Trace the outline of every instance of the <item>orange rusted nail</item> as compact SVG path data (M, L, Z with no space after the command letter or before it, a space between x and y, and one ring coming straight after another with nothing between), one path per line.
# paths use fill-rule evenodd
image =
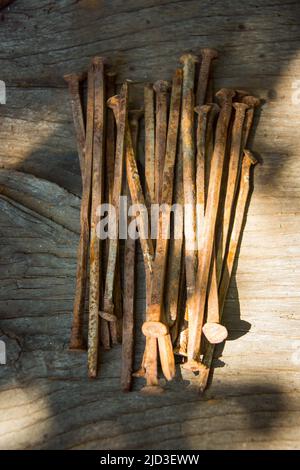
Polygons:
M156 248L155 260L153 266L153 276L151 288L151 298L150 305L147 306L147 320L143 325L142 330L145 336L155 338L157 338L161 365L164 374L167 380L171 380L175 374L175 365L171 339L168 328L163 322L163 299L169 238L164 236L161 231L159 231ZM163 182L161 194L161 203L169 206L172 204L174 171L180 120L182 81L182 71L177 69L173 80L166 150L164 163L163 178ZM170 213L168 213L164 219L166 225L170 226ZM163 216L161 211L159 217L161 223ZM159 223L160 228L163 224ZM168 227L165 232L168 233Z
M216 95L222 105L217 124L216 133L216 140L211 163L210 176L205 214L205 220L203 236L203 246L202 255L199 261L198 266L195 290L195 294L193 298L192 307L193 313L191 319L189 316L189 331L188 354L188 362L194 365L194 361L199 361L201 342L202 329L204 316L210 269L214 243L216 221L218 211L223 168L226 150L227 134L232 108L232 99L234 95L234 90L222 89Z
M251 167L257 163L256 160L250 151L245 150L242 165L240 181L240 187L237 199L235 217L231 233L229 247L226 262L226 268L223 273L219 289L220 321L221 320L224 308L225 301L230 282L231 277L239 243L241 236L246 209L251 187L250 184L250 177ZM204 355L200 372L199 387L202 393L206 388L213 358L214 352L214 345L209 343Z

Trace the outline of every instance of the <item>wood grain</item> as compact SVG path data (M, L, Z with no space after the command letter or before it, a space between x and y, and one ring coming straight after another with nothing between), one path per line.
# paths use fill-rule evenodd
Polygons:
M188 449L232 448L237 449L299 449L299 426L300 344L299 325L300 245L299 236L300 214L300 146L299 131L300 105L292 101L293 85L300 75L299 2L286 0L252 1L142 0L82 1L16 0L8 9L1 12L1 77L7 85L7 104L0 107L0 170L0 337L7 345L8 364L0 367L0 448ZM231 284L224 314L230 338L216 357L213 383L202 399L194 391L195 377L182 370L174 382L167 385L165 394L159 397L142 397L138 391L144 383L136 381L135 390L125 396L120 391L120 347L101 354L101 376L91 384L86 378L86 354L73 355L67 349L74 293L79 222L80 173L68 93L62 77L64 73L85 70L93 55L107 55L117 73L118 85L126 78L134 80L132 98L141 104L144 83L170 79L183 52L197 52L207 46L219 49L219 57L214 66L215 88L232 87L247 89L266 101L256 122L255 137L250 139L250 148L256 151L262 163L255 170L254 190L245 228L236 274ZM137 352L142 354L143 338L140 332L145 306L142 258L138 252L137 331Z

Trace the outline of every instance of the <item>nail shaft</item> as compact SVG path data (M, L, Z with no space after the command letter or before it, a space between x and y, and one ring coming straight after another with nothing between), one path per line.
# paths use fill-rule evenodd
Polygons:
M183 183L185 211L184 218L185 252L186 273L187 293L187 301L188 317L190 314L191 306L195 285L195 278L197 263L196 236L196 187L194 133L194 92L195 64L197 57L191 54L186 54L179 59L183 64L183 83L182 102L181 125L181 134L183 158Z
M97 209L103 200L103 182L104 150L105 140L104 136L105 116L105 107L104 103L105 97L104 66L104 60L100 57L95 57L93 61L95 77L94 108L94 124L93 147L93 170L92 187L91 210L90 249L90 257L89 312L88 341L88 376L95 379L97 373L99 338L99 316L98 316L100 300L101 278L100 279L101 268L100 261L102 257L100 240L98 238L96 229L98 221Z

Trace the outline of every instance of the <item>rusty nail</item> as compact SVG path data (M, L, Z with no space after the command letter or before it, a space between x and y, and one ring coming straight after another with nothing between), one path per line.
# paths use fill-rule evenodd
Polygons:
M218 283L219 283L221 276L223 262L228 241L228 236L233 205L238 183L241 164L241 160L243 128L246 110L248 109L248 105L243 103L236 102L232 104L235 109L235 113L233 125L231 133L231 145L230 149L228 175L226 186L226 193L224 205L224 211L221 224L220 235L217 245L217 273Z
M188 317L190 314L190 305L194 290L195 284L195 278L197 263L196 238L196 192L195 157L194 134L194 92L195 64L198 60L197 56L190 54L185 54L180 58L180 62L183 63L183 84L182 101L181 124L181 136L183 160L183 179L184 205L185 209L184 220L186 278L187 290L187 307Z
M99 319L98 314L99 310L101 282L100 278L101 268L100 264L101 256L101 246L96 229L98 220L97 211L98 207L103 201L103 181L104 153L105 139L104 135L105 119L105 88L104 67L105 59L101 57L94 57L92 61L94 68L95 87L94 92L94 124L93 147L93 167L91 207L90 247L89 308L88 343L88 376L95 379L97 373L99 334Z
M114 179L114 172L116 135L115 122L113 111L108 107L106 102L106 143L105 166L106 177L105 192L105 202L112 203L112 198ZM110 341L113 345L118 343L118 339L117 322L108 322L102 318L100 318L100 327L101 341L105 349L110 349ZM119 271L119 255L116 264L116 273L114 295L114 303L118 312L122 311L122 299L120 294L121 290ZM115 85L116 74L113 70L106 73L106 94L107 100L115 95L116 86ZM105 243L105 261L104 272L106 272L109 248L109 239L107 239Z
M244 155L242 165L240 183L240 187L237 199L235 217L230 238L229 248L226 260L226 268L223 273L219 289L220 321L221 320L224 308L225 301L229 286L233 268L242 231L246 210L248 200L250 192L250 177L251 167L257 163L256 160L250 151L244 149ZM209 344L205 352L202 363L202 369L200 369L200 375L199 386L201 393L206 389L214 353L214 344Z
M133 148L131 134L128 126L127 126L125 142L126 140L126 165L127 181L132 201L134 205L141 208L141 213L145 207L145 201L138 170L135 156ZM140 241L143 254L145 268L146 272L148 271L152 274L152 267L154 251L152 241L149 235L148 225L148 221L146 222L144 214L139 217L138 229L140 234Z
M94 118L94 67L91 65L88 72L88 87L87 110L87 122L86 133L85 154L82 189L82 197L80 215L80 236L77 255L77 265L76 282L75 297L73 311L73 320L71 332L70 345L70 350L85 350L85 345L83 335L83 321L85 300L87 276L87 264L89 240L89 220L92 176L93 148Z
M208 144L206 140L207 129L208 113L212 110L212 105L205 105L194 108L198 115L197 138L197 182L196 186L197 190L197 226L198 248L198 256L202 256L201 252L203 244L203 234L205 215L205 206L207 198L207 189L205 186L205 171L208 147ZM203 328L203 332L210 341L219 342L227 337L227 330L222 326L218 324L219 320L218 297L218 287L216 273L216 258L215 245L213 251L212 269L208 296L207 321Z
M207 48L203 48L201 51L201 63L199 75L198 82L196 97L196 102L199 107L204 104L206 100L207 90L210 74L211 64L212 60L218 57L218 53L215 49Z
M167 380L171 380L175 374L175 365L171 339L167 326L162 322L163 316L163 296L164 290L169 237L165 237L161 230L158 235L154 265L153 266L153 276L151 290L151 302L147 309L147 320L143 325L142 330L145 336L149 336L158 340L158 345L160 360L163 372ZM163 182L161 196L161 203L168 206L172 205L174 170L180 121L182 81L182 71L177 69L174 76L172 89L166 150L163 173ZM165 219L166 225L170 226L170 212ZM163 215L161 210L159 217L161 223ZM168 227L166 231L168 234Z
M128 101L128 85L126 82L122 87L120 95L116 95L110 98L107 102L107 104L113 111L117 127L117 135L115 159L114 172L114 183L112 195L112 204L114 208L116 217L115 224L115 228L116 232L114 237L109 239L109 245L107 267L105 281L105 287L103 303L103 309L99 311L100 317L110 322L116 322L117 318L114 312L114 306L113 302L115 281L116 277L116 270L118 251L118 235L119 213L120 209L119 205L122 188L122 178L124 165L125 149L125 141L126 125Z
M84 163L85 143L85 126L83 116L83 112L81 100L80 95L80 82L84 79L84 74L73 73L69 74L64 74L64 80L68 83L72 112L74 125L77 144L77 149L79 157L82 179L83 180Z
M206 298L208 285L211 262L213 251L216 222L219 204L223 168L226 150L227 134L232 108L232 99L235 91L227 89L222 89L216 95L221 104L221 110L218 119L216 131L216 138L214 150L211 162L210 177L207 200L206 205L202 255L199 260L196 281L195 293L192 306L193 310L192 318L188 317L192 324L189 328L188 360L192 368L199 361L202 327L204 318Z
M123 391L128 391L131 389L134 346L134 323L135 285L135 239L127 237L125 242L124 265L124 283L123 306L123 319L122 352L121 385ZM139 125L139 120L143 114L143 110L130 110L128 114L129 118L129 124L131 132L133 149L136 156L137 149ZM128 203L130 203L130 195L128 185L127 186L127 191Z

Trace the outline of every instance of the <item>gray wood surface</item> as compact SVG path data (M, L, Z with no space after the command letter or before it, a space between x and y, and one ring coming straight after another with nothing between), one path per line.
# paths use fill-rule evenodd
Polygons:
M239 0L221 1L117 0L107 1L85 0L16 0L9 9L0 12L0 77L7 85L7 104L0 106L0 202L0 338L6 342L8 361L6 366L0 365L0 448L187 449L223 448L252 449L299 448L300 336L299 332L300 262L299 221L300 216L299 139L300 100L292 99L300 74L300 4L296 1L260 0L245 2ZM197 52L203 46L214 46L221 52L215 68L216 86L229 86L248 89L265 100L251 148L256 151L262 163L255 171L255 185L239 258L237 273L231 285L225 316L230 336L216 360L213 384L202 398L198 396L193 385L196 379L179 370L177 378L160 397L144 397L137 391L143 383L137 382L133 393L121 394L119 385L120 347L102 354L100 379L89 381L86 377L86 355L69 353L68 344L74 289L80 196L80 176L67 90L62 79L64 72L85 70L91 57L97 54L106 55L118 73L118 83L127 78L135 80L133 100L138 102L144 81L169 79L183 51ZM137 300L139 324L143 316L144 294L141 282ZM139 333L137 346L140 354L143 340Z

